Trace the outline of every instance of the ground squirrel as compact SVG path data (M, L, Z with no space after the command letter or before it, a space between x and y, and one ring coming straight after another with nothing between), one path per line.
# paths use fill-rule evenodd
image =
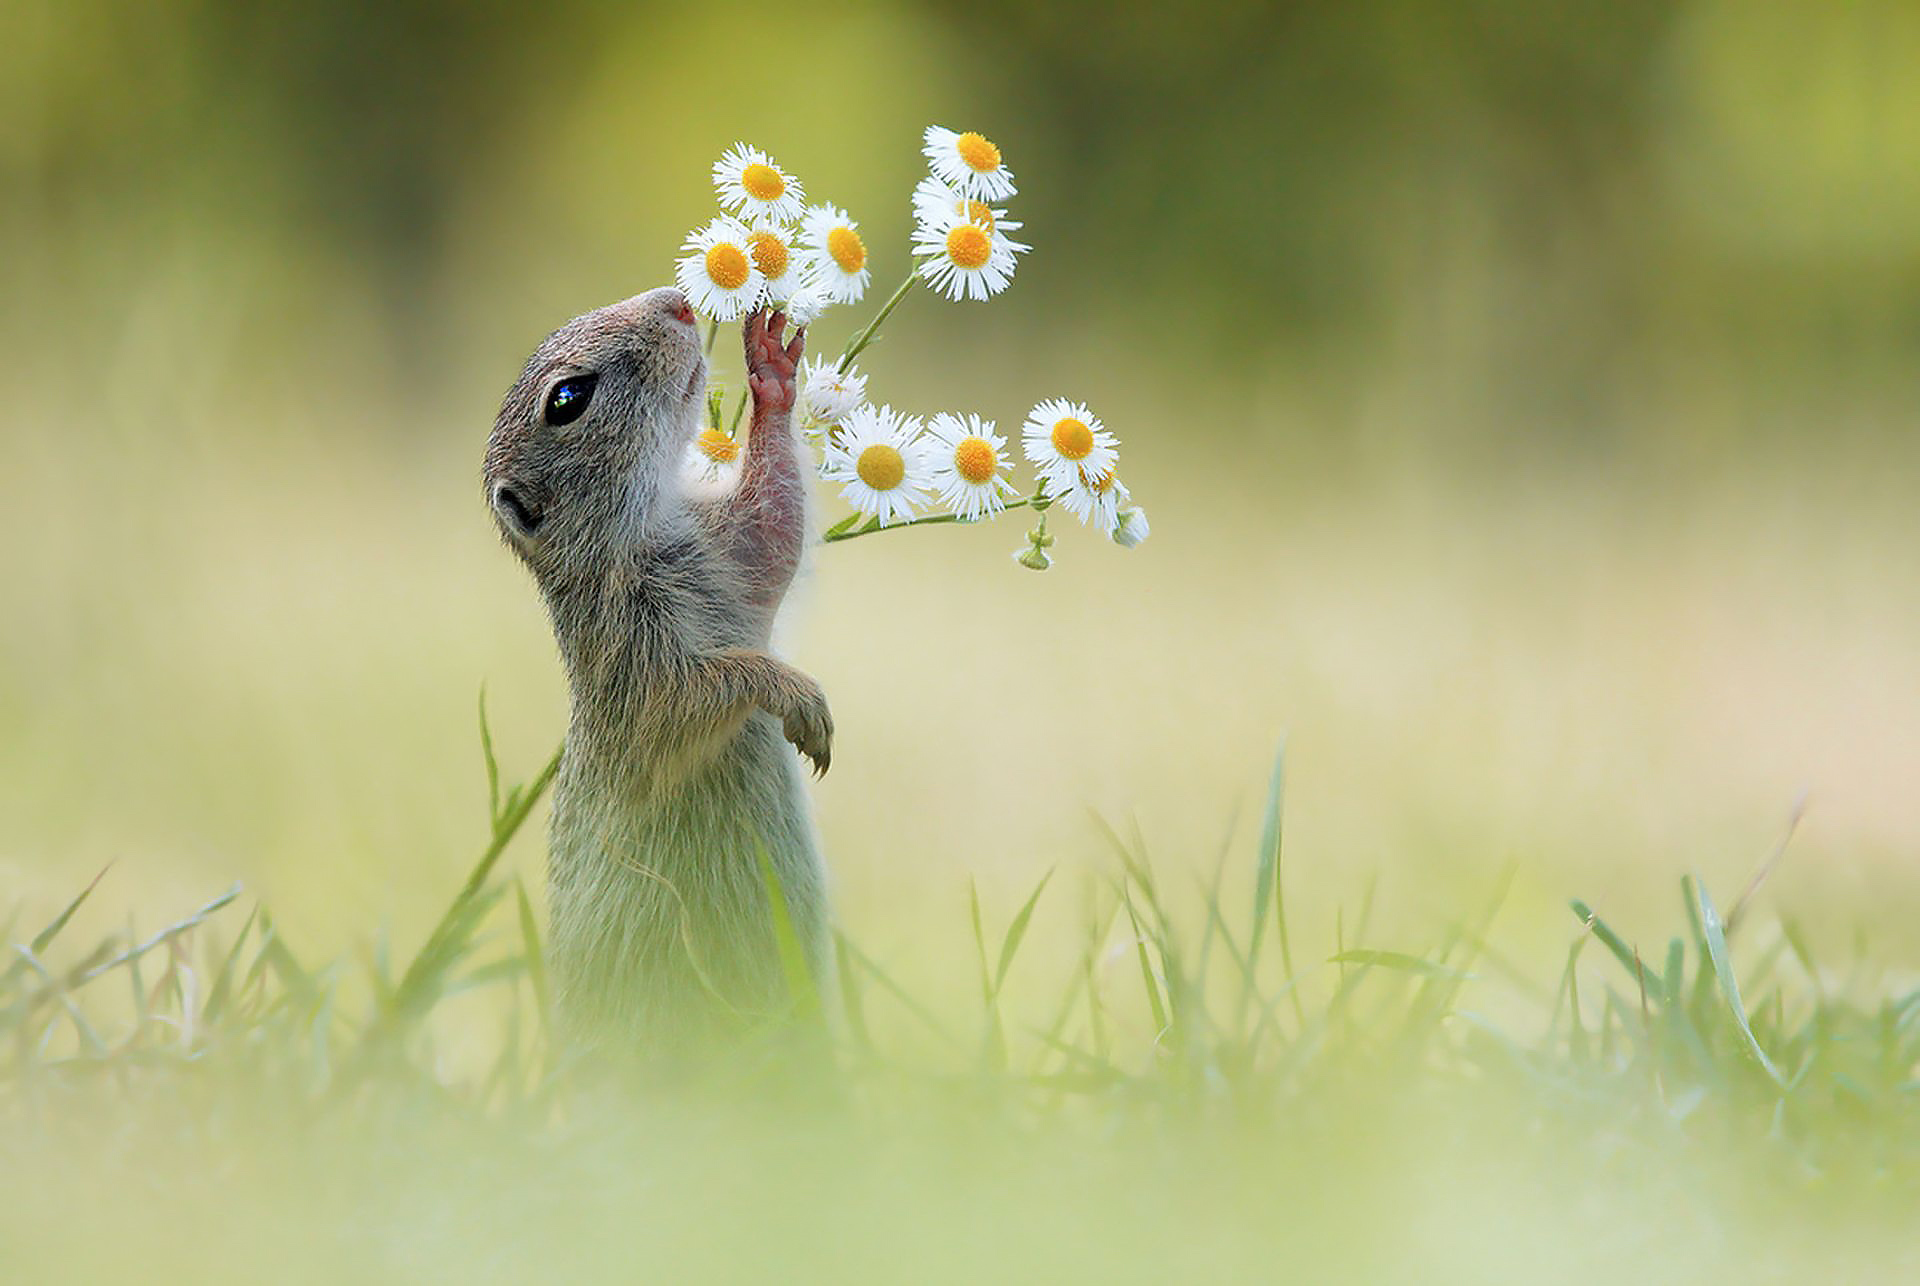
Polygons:
M553 800L549 866L551 970L566 1031L587 1044L644 1052L719 1035L781 1009L789 999L759 855L770 860L817 979L825 962L825 883L794 745L823 774L829 761L832 721L820 685L768 653L772 622L797 569L808 533L806 477L790 421L803 332L782 345L785 316L756 311L743 325L753 411L737 484L723 494L691 495L682 464L705 407L706 365L694 316L682 292L664 287L575 318L543 341L504 400L485 455L485 496L506 541L531 570L547 605L571 689L571 715Z

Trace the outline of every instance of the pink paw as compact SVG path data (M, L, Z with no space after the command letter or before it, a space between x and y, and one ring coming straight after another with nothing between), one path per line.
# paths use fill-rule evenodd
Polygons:
M756 411L790 411L797 399L796 367L804 346L805 328L797 329L791 341L783 347L781 339L786 323L785 313L759 311L749 316L743 328L748 384L753 396Z

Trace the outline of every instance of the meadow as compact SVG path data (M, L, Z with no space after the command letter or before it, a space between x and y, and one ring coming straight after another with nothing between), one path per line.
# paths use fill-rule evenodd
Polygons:
M1916 1268L1908 1219L1920 1174L1913 1068L1920 1055L1920 987L1863 957L1839 971L1815 957L1801 925L1759 911L1790 834L1725 905L1688 875L1665 943L1631 944L1583 901L1561 919L1565 963L1548 986L1488 944L1511 880L1422 954L1369 946L1371 899L1335 924L1338 950L1325 961L1297 958L1288 894L1283 756L1275 761L1252 852L1223 851L1209 878L1183 896L1138 839L1110 832L1111 862L1077 913L1078 959L1045 970L1022 951L1064 896L1051 871L1004 917L970 899L969 1001L915 995L846 934L824 997L794 947L790 976L795 1031L827 1031L827 1045L771 1033L688 1085L612 1083L553 1043L537 913L507 856L549 779L503 784L488 746L489 840L464 885L417 948L374 936L350 960L315 961L268 912L231 891L152 933L67 942L92 885L21 943L0 976L0 1039L5 1045L5 1266L21 1280L102 1280L132 1274L189 1280L701 1279L872 1280L1275 1278L1319 1280L1901 1280Z
M475 704L483 688L504 782L535 781L560 733L565 695L535 596L487 528L470 460L492 391L480 380L453 405L474 430L415 446L389 408L343 436L339 404L276 403L268 445L222 434L216 408L181 408L164 439L135 431L18 443L7 577L6 869L14 948L0 983L5 1181L0 1258L10 1277L369 1280L682 1277L1505 1280L1899 1278L1912 1271L1916 1056L1912 781L1920 610L1897 554L1917 536L1899 471L1862 468L1859 454L1770 449L1729 469L1657 447L1579 467L1536 453L1490 462L1456 420L1405 404L1377 407L1393 447L1371 454L1360 418L1328 449L1309 408L1243 382L1193 399L1178 367L1121 373L1069 338L1049 358L1103 380L1124 414L1135 475L1153 480L1154 539L1128 552L1069 529L1043 577L1011 565L1021 525L917 531L820 550L782 644L827 685L842 733L817 799L842 933L832 1075L773 1050L704 1094L621 1094L592 1083L549 1044L540 960L542 799L532 796L468 901L455 903L492 831ZM1238 420L1253 427L1230 454L1186 426ZM986 360L1019 369L1019 336L988 338ZM1285 740L1285 811L1270 775Z
M460 25L432 5L139 7L117 0L24 0L0 23L0 942L0 1280L1618 1280L1912 1280L1920 1170L1919 592L1915 394L1920 18L1911 6L1656 0L1590 5L1096 7L918 0L789 16L778 76L715 73L762 14L569 0ZM553 1042L544 969L544 775L567 713L549 622L482 503L479 457L500 398L533 344L566 317L668 280L679 239L709 211L706 165L736 138L758 141L863 221L881 294L903 268L925 121L976 122L1009 149L1032 253L990 308L910 297L872 353L873 395L913 410L977 409L1010 430L1040 397L1087 398L1116 433L1154 536L1126 551L1063 521L1048 573L1013 564L1026 521L905 531L818 549L783 615L778 650L824 684L838 725L832 771L813 788L839 936L837 973L793 1004L831 1054L770 1040L701 1086L613 1086ZM839 351L865 310L824 318L811 351Z
M1012 568L1000 532L919 531L822 551L791 645L829 684L845 739L818 797L844 941L831 994L836 1072L771 1048L704 1093L632 1094L586 1080L545 1035L538 780L564 708L543 620L459 477L358 483L375 534L346 530L310 458L252 528L245 611L221 610L236 561L217 533L262 503L249 487L129 486L121 501L195 513L192 530L126 521L222 579L92 577L49 574L43 599L170 625L129 631L113 653L39 652L38 724L8 767L16 946L0 982L7 1168L1 1260L20 1279L517 1279L770 1276L830 1279L1297 1277L1310 1279L1899 1278L1912 1270L1917 1032L1904 799L1914 618L1873 553L1907 521L1862 481L1842 506L1797 470L1622 513L1610 484L1534 477L1489 508L1400 481L1363 478L1268 509L1203 477L1184 504L1171 451L1151 542L1132 552L1070 539L1046 577ZM491 793L474 707L484 677L499 781ZM379 545L422 551L404 570L377 556Z

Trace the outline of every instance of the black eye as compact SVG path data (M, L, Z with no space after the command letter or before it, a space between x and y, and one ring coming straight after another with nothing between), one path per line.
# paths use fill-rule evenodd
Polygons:
M564 425L577 419L586 409L597 383L598 375L592 373L567 379L555 385L548 395L544 413L548 425Z

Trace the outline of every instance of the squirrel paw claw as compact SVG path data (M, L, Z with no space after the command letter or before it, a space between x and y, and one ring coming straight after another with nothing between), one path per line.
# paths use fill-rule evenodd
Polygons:
M824 694L816 688L801 697L783 717L783 734L811 763L816 778L824 776L830 766L833 722Z

